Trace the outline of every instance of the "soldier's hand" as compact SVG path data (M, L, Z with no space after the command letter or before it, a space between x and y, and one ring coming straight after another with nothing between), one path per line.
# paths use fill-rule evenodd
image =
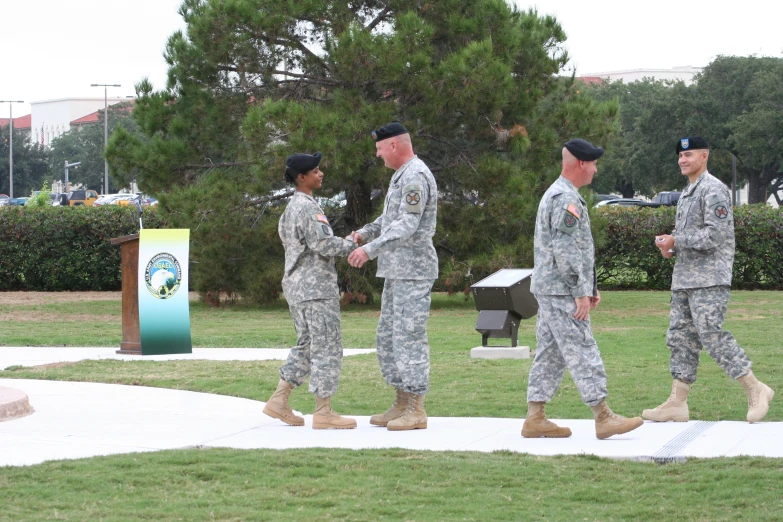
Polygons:
M655 245L660 249L663 256L668 258L672 255L674 248L675 244L675 240L673 236L666 234L665 235L655 236Z
M583 296L575 299L576 306L577 308L574 314L574 318L579 321L584 321L589 315L590 308L591 304L591 296Z
M349 264L353 267L360 268L370 259L363 247L359 247L350 253L347 259Z
M348 239L352 239L357 245L361 246L363 243L362 236L355 231L353 231L345 238Z
M598 306L601 300L600 291L596 290L596 295L592 297L590 297L590 308L591 310L595 310Z

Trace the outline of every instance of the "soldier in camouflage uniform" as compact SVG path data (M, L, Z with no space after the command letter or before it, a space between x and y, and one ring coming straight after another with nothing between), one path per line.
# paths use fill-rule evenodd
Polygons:
M316 396L316 408L313 418L313 429L344 429L357 427L355 420L343 417L331 409L330 398L337 390L343 354L340 320L339 293L334 256L345 256L357 246L353 241L335 236L324 213L312 195L313 190L321 187L323 175L319 168L321 153L315 155L295 154L287 158L286 180L295 184L296 190L279 221L278 231L285 250L285 267L282 286L294 323L298 338L297 345L291 349L287 361L280 369L280 379L277 389L264 408L264 413L291 425L304 426L304 419L294 414L287 401L292 389L301 385L306 377L310 375L309 391Z
M567 367L584 403L591 407L595 416L596 436L601 439L631 431L643 423L642 418L627 419L613 413L605 402L607 395L606 374L597 344L592 336L589 311L598 307L600 296L596 286L594 263L594 246L586 203L577 188L590 184L597 169L597 162L604 150L579 138L566 143L562 151L563 163L561 175L547 190L538 207L534 241L534 270L530 287L538 302L536 355L529 374L528 395L528 413L521 432L524 437L570 437L570 429L557 426L546 418L543 407L555 396Z
M747 421L751 423L761 420L767 412L775 391L756 379L751 369L751 362L730 332L722 330L730 292L735 244L732 205L728 188L706 170L709 153L708 143L701 137L693 136L679 140L676 148L682 174L688 177L690 183L678 201L675 228L671 235L656 236L656 244L665 258L677 256L673 274L670 325L667 335L667 345L671 352L670 371L673 378L672 391L669 399L656 408L643 411L643 418L656 421L689 421L687 397L696 377L702 347L730 377L739 381L746 390L748 401Z
M382 215L372 223L353 233L354 239L363 246L352 252L348 259L351 266L360 267L369 259L378 259L377 277L385 278L380 319L377 330L377 353L381 372L386 382L396 389L396 398L391 408L384 413L372 417L369 423L395 431L427 428L427 417L424 408L424 397L429 388L430 359L426 328L429 315L432 287L438 275L438 259L432 240L436 230L437 204L438 195L436 181L428 168L413 152L410 135L402 124L394 122L370 133L376 142L377 156L382 158L386 166L395 170L390 182Z

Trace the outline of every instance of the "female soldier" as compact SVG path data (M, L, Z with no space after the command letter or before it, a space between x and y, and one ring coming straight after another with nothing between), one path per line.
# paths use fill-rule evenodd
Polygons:
M330 398L337 391L343 352L340 321L339 294L334 256L346 256L356 247L352 241L335 236L325 215L313 196L313 190L322 187L323 174L319 169L322 154L293 154L287 158L285 179L295 185L296 190L279 221L278 231L285 250L285 268L282 285L298 336L297 345L291 349L287 361L280 369L280 380L276 390L265 406L264 413L290 425L304 426L304 419L294 414L287 401L293 387L299 386L310 375L309 391L316 396L316 408L313 418L313 429L348 429L356 427L356 420L341 416L331 409Z

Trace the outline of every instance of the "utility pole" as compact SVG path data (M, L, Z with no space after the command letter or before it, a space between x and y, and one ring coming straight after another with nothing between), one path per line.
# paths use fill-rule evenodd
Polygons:
M69 164L67 160L64 161L65 173L65 187L64 189L65 193L69 193L69 168L71 167L75 167L81 164L81 162L77 162Z
M121 84L91 84L91 87L97 87L104 86L105 90L105 99L104 122L104 150L107 146L108 134L108 116L107 91L108 87L121 87ZM104 192L104 194L108 194L108 189L109 185L108 180L108 163L105 159Z
M736 156L732 153L732 205L734 208L737 204L736 189L737 180L737 176L736 167L737 167L736 160L737 160Z
M24 103L23 101L1 100L0 99L0 103L9 103L9 197L13 199L14 198L13 187L13 120L12 109L13 103Z

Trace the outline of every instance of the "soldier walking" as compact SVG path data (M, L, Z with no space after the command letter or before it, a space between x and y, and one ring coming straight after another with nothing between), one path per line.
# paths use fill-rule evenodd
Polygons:
M748 400L747 422L759 422L767 413L775 392L756 378L751 369L751 362L730 332L722 330L730 293L735 245L733 214L729 190L723 183L708 172L709 147L706 140L698 136L680 139L676 146L681 173L689 179L689 185L678 200L675 228L671 235L656 236L656 244L665 258L677 256L672 278L670 324L667 334L667 345L670 351L670 370L673 380L671 395L664 403L653 409L644 410L642 416L650 421L689 421L688 394L696 379L701 349L705 350L730 377L739 381L745 389Z
M437 202L438 195L436 182L428 167L414 154L408 130L401 123L393 122L370 133L376 143L376 155L383 159L385 166L395 170L390 182L382 216L352 234L354 239L360 246L349 255L348 260L353 267L361 267L370 259L378 258L377 277L385 278L376 343L380 370L387 383L396 389L396 397L392 406L385 412L371 417L370 423L392 431L427 429L427 417L424 407L424 398L429 388L430 356L426 329L431 301L431 289L438 275L438 259L432 240L436 230Z
M547 437L558 438L571 436L571 429L558 426L546 418L543 408L557 392L567 366L584 403L593 410L597 438L602 439L636 429L644 423L641 418L627 418L614 414L607 404L606 374L597 344L592 335L589 312L598 306L601 297L596 285L594 246L586 203L578 193L578 188L590 184L597 169L597 161L605 151L579 138L566 143L562 151L563 162L561 175L547 190L538 206L534 242L534 269L530 287L538 302L536 355L530 371L527 397L528 411L521 435L530 438Z
M276 390L265 406L264 413L290 425L304 426L304 418L295 415L287 402L292 389L301 385L306 377L310 374L309 391L316 396L316 409L313 415L313 429L348 429L356 427L356 420L341 416L331 408L330 398L337 391L343 352L340 319L339 294L334 256L345 256L356 247L353 241L335 236L325 215L313 196L313 190L322 187L323 174L319 168L321 153L311 154L293 154L287 158L285 179L295 185L296 190L279 221L278 232L285 250L285 268L282 285L298 337L297 344L290 352L286 362L280 369L280 380Z

